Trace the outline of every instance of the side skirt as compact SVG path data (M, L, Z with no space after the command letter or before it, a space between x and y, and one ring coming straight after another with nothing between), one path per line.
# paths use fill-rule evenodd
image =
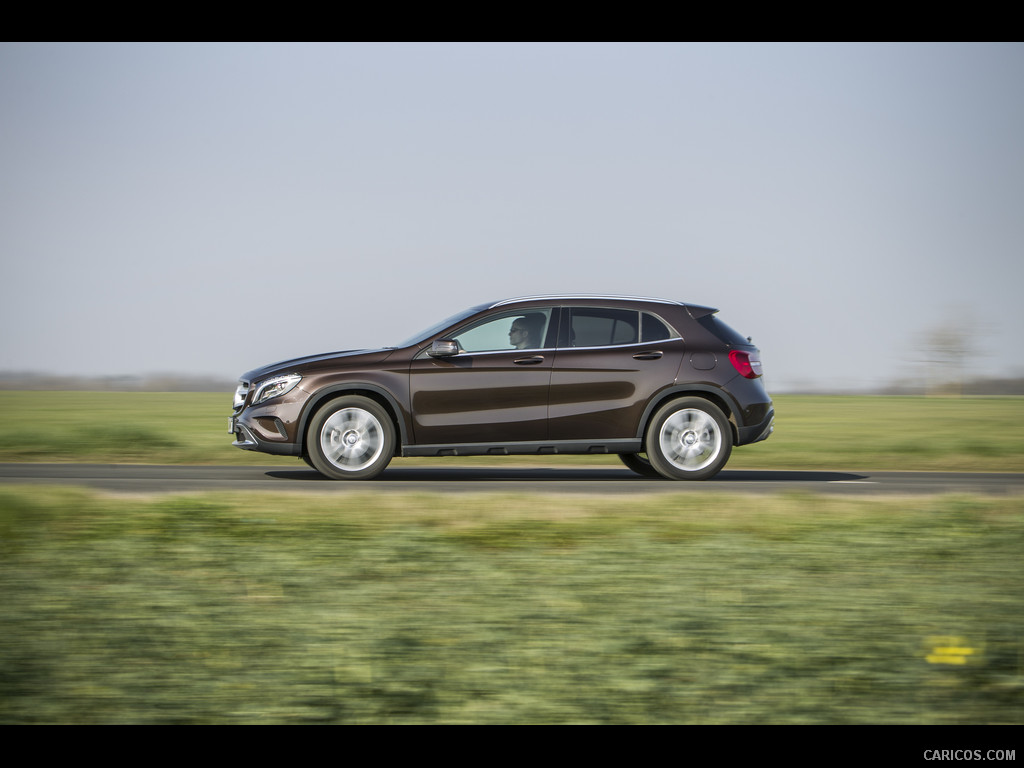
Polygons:
M489 443L423 445L407 445L402 447L401 453L402 457L498 455L560 455L640 453L644 450L641 439L615 439L613 440L526 442L516 442L499 444Z

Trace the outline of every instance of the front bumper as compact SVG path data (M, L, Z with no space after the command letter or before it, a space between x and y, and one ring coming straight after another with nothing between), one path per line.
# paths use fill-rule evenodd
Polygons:
M278 440L270 440L260 436L252 426L243 422L242 417L232 417L230 423L231 432L235 438L233 446L242 449L277 455L301 456L301 445L281 440L279 436Z
M229 431L235 438L233 445L237 448L277 455L300 456L302 452L301 440L298 435L298 422L302 407L302 401L297 397L286 396L282 399L272 400L256 406L243 407L235 412L229 419Z

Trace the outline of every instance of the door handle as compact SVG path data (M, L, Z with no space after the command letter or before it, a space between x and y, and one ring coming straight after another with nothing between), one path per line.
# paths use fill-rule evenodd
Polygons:
M664 354L660 351L649 351L638 353L633 355L633 358L637 360L655 360L660 359Z
M529 357L516 359L512 362L517 365L535 365L543 362L544 358L543 356L533 356Z

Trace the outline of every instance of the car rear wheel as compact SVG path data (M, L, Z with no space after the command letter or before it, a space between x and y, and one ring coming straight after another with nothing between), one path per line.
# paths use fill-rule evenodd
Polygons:
M307 434L307 455L312 466L330 479L370 479L380 474L390 462L395 450L395 429L390 417L383 407L374 401L360 396L347 396L331 401L314 416Z
M653 467L645 453L635 453L633 454L618 454L619 458L626 467L638 474L645 477L662 477Z
M672 401L658 410L648 429L646 440L647 454L653 467L662 475L670 479L691 480L706 480L718 473L730 458L732 444L732 432L726 417L718 407L703 398L691 397Z

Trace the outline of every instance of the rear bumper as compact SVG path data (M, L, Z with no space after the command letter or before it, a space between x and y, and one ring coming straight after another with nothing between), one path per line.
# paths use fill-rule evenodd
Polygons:
M737 428L738 436L737 445L745 445L755 443L767 439L772 433L774 429L774 418L775 414L774 409L771 409L765 419L757 424L745 427Z

